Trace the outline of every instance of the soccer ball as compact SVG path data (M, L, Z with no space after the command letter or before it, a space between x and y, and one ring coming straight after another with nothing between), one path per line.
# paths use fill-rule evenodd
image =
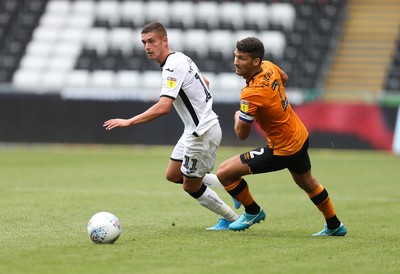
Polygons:
M88 233L91 241L97 244L112 244L119 238L121 231L121 225L117 217L113 214L109 212L98 212L91 217L88 223L87 228Z

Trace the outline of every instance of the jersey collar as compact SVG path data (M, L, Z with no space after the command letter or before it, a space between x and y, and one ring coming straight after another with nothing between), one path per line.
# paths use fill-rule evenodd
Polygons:
M172 53L169 53L165 59L160 65L160 66L162 69L165 64L167 60L170 55L175 54L175 52L170 52Z
M249 80L250 81L245 82L248 84L253 80L254 80L255 77L262 72L262 68L260 68L260 70L253 75Z

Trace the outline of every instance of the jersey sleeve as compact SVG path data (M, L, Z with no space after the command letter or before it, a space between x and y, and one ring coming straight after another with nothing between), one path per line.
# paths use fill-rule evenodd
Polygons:
M169 65L164 68L163 67L162 78L162 87L160 97L162 96L166 96L172 98L176 98L182 86L184 79L184 75L178 64L167 64Z
M239 116L240 120L244 121L245 122L252 123L254 120L257 110L260 105L260 96L256 88L247 87L242 90L240 101L240 114Z

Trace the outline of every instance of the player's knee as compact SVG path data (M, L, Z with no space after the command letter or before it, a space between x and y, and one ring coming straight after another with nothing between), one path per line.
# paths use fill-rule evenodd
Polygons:
M310 171L300 175L293 173L292 174L294 179L298 186L307 192L310 192L319 186L319 182L312 176Z
M170 182L177 184L183 184L183 178L181 177L174 176L167 174L166 176L166 180L168 180Z
M219 167L217 171L216 175L219 181L224 185L228 180L229 179L227 175L227 165L223 163L219 166Z
M182 184L184 185L182 187L185 192L190 194L192 191L190 185L186 184Z
M202 188L206 188L206 186L204 186L201 180L202 179L196 180L197 179L193 180L188 180L184 181L183 186L182 186L184 191L192 195L194 193L198 193Z
M187 183L183 183L183 187L182 185L184 191L189 194L191 194L197 191L198 191L197 187L191 184Z
M228 175L227 169L228 171L229 166L227 161L225 161L221 163L218 168L216 174L218 178L218 179L222 184L227 178L227 173Z

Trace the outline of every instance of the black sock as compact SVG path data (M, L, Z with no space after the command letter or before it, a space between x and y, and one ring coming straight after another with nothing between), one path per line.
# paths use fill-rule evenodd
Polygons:
M326 221L328 229L333 230L333 229L337 229L340 225L341 223L339 219L338 219L336 215L335 216L328 219L326 219Z
M201 188L197 191L193 193L189 193L192 197L196 199L202 196L205 191L206 191L207 187L206 185L202 184Z
M261 208L256 202L254 202L248 206L245 207L245 212L249 214L254 215L258 214L260 212Z

